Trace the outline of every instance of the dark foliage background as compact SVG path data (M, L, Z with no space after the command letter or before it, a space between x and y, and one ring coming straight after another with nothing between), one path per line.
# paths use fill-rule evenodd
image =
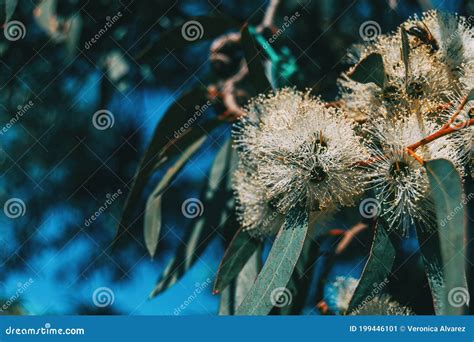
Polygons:
M0 135L1 157L0 200L2 206L10 198L21 198L26 206L25 215L14 220L0 213L0 297L6 300L17 291L18 285L32 279L33 283L9 309L9 313L40 314L171 314L186 300L197 284L213 278L223 252L224 235L216 238L191 270L177 284L155 299L146 300L157 278L190 222L180 214L181 203L187 198L199 195L213 156L229 131L228 125L216 131L192 160L166 193L163 210L165 218L163 236L154 260L150 260L143 242L142 213L148 189L137 206L135 226L126 237L127 244L113 251L111 245L123 205L139 160L160 117L179 95L194 85L211 85L224 74L214 69L208 61L211 41L203 41L181 49L167 46L150 50L168 29L181 25L190 17L210 14L229 17L240 23L260 24L267 5L266 1L203 1L136 0L58 1L57 9L49 13L45 2L20 0L12 18L24 24L27 33L23 39L12 41L0 37L0 125L4 127L29 100L34 104L7 131ZM335 80L347 67L343 58L351 45L360 42L359 27L364 21L375 20L386 33L413 14L432 8L468 15L474 13L474 1L396 0L334 0L287 0L280 3L274 25L279 27L287 16L299 11L300 16L278 41L296 61L297 73L292 82L300 89L308 87L328 100L333 100L337 93ZM396 257L400 267L397 276L390 284L401 302L415 302L419 313L432 313L424 279L417 279L412 276L420 261L415 243L408 239L399 242L404 253ZM371 236L362 233L353 243L353 247L338 259L328 278L350 274L358 278ZM219 299L212 296L210 286L180 314L215 314ZM100 309L92 303L93 290L104 286L113 290L115 299L113 305ZM106 130L97 130L92 123L93 113L104 108L114 114L114 126ZM84 222L118 189L122 194L98 219L89 225ZM87 50L85 45L118 11L123 16ZM316 278L322 274L327 257L324 253L317 263ZM335 239L329 238L321 246L329 255ZM81 20L80 29L64 34L76 20ZM407 282L414 291L406 294ZM308 314L318 312L309 307Z

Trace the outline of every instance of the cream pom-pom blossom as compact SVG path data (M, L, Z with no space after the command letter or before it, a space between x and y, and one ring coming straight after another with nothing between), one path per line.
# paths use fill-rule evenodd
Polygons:
M431 226L435 217L434 212L434 207L429 197L428 177L426 170L417 158L424 160L443 158L452 162L461 174L463 173L462 161L455 142L447 137L443 137L423 146L417 150L415 156L407 150L407 146L419 141L428 135L439 130L440 126L428 120L422 119L412 115L408 118L391 121L383 120L374 120L370 126L365 127L366 136L366 143L371 155L371 159L367 164L367 170L366 174L368 187L374 189L376 197L380 205L380 215L387 220L389 229L394 229L403 235L407 233L410 225L417 224L423 229Z
M343 102L347 107L352 118L357 121L365 121L374 118L374 114L380 106L386 106L388 118L398 117L417 112L426 115L438 115L439 111L454 98L467 95L472 87L474 76L473 62L474 58L473 30L464 18L456 15L431 11L424 14L421 19L416 17L405 22L393 33L379 36L376 40L366 45L359 45L354 47L348 57L350 62L356 65L363 61L370 55L377 54L381 56L383 63L384 79L383 84L363 83L350 79L351 72L342 76L339 82ZM407 39L408 57L406 61L403 55L402 44L404 33Z
M256 212L240 219L246 228L259 230L258 223L268 214L266 210L274 210L283 215L287 214L291 208L298 205L310 211L329 211L340 206L352 206L364 191L362 184L362 170L357 166L357 162L366 159L368 155L359 138L354 134L353 126L338 109L328 108L319 100L305 93L286 88L267 96L261 96L251 101L246 110L248 114L235 124L233 132L234 140L242 165L236 173L234 185L239 206L238 215L248 213L250 208Z

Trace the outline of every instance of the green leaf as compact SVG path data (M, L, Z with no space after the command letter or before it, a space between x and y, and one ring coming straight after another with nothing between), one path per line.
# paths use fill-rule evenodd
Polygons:
M153 298L174 284L189 270L213 239L218 231L222 230L227 225L237 225L233 211L233 200L230 189L225 189L225 186L231 174L231 161L234 156L231 146L230 138L222 147L218 153L211 169L208 183L202 193L204 211L203 215L199 217L186 233L185 237L181 240L175 255L168 264L152 292L149 298Z
M374 289L383 286L387 281L388 276L390 275L395 258L395 249L386 230L384 221L380 217L375 228L374 236L370 252L359 282L350 302L348 309L349 313L357 309L364 301L372 299L374 295Z
M241 41L244 53L248 68L250 81L254 87L257 94L265 93L272 89L272 87L268 79L265 74L261 53L258 48L253 38L251 33L255 31L255 28L250 28L247 24L242 27L241 33Z
M317 240L312 238L307 238L304 244L302 253L296 265L287 287L291 292L293 297L291 302L288 306L284 306L278 311L282 315L296 315L301 314L308 298L308 295L312 285L311 281L314 269L314 266L317 260L319 253L319 244Z
M175 134L195 111L195 106L204 104L207 97L207 89L203 87L198 87L185 94L172 104L155 129L150 143L140 163L130 190L125 203L114 244L115 245L127 238L128 234L123 233L129 229L136 229L136 227L128 227L130 221L135 208L134 206L140 199L141 194L150 177L157 166L176 155L201 137L207 134L207 131L196 127L176 137Z
M410 49L408 37L407 33L405 29L406 28L401 27L401 39L402 45L401 52L402 58L405 68L405 81L406 85L408 83L409 71L409 53Z
M171 167L168 169L155 189L148 199L145 212L145 216L144 235L147 248L151 257L155 254L161 228L161 206L162 196L164 192L169 186L172 181L190 158L204 143L207 137L201 137L201 138L188 147Z
M286 215L285 223L278 233L265 263L254 284L242 303L238 308L236 312L237 315L264 315L268 314L274 305L273 303L276 298L272 298L273 292L274 291L285 287L290 279L303 247L308 228L308 212L297 206Z
M437 283L433 283L435 294L437 301L435 304L439 313L443 315L459 315L463 314L465 310L465 306L458 306L453 300L454 292L460 293L464 290L467 294L467 287L465 275L465 254L464 231L466 224L462 185L460 176L453 164L446 160L440 159L428 161L425 165L428 175L432 199L433 199L436 211L437 223L437 233L440 247L433 250L441 253L435 260L440 263L443 279L442 284Z
M218 270L213 291L216 294L222 291L239 273L252 255L261 243L258 239L254 238L246 231L245 232L241 227L232 240L224 255Z
M17 5L18 1L19 0L0 0L0 23L3 24L7 23L11 18L13 15Z
M471 89L467 97L466 102L466 103L470 101L473 101L474 99L474 89Z
M239 23L228 17L220 15L218 16L200 16L188 18L183 24L168 31L162 34L158 40L149 45L144 47L140 53L135 58L140 61L150 61L155 59L158 54L166 53L170 50L182 48L194 43L203 42L220 36L231 30L238 30L240 26Z
M385 73L383 60L381 55L377 53L372 53L365 58L356 65L352 71L348 73L348 77L357 82L366 84L372 82L379 86L380 88L384 88L385 78Z

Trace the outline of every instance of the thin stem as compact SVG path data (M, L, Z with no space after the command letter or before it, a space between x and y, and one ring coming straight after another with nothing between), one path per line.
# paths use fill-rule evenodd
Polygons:
M454 126L448 125L446 128L446 125L436 132L407 147L408 150L414 151L421 146L425 145L437 139L457 131L461 129L465 128L474 124L474 119L471 119Z
M443 129L445 129L449 127L454 121L460 113L468 101L468 96L465 96L458 107L453 115L450 119L442 128Z

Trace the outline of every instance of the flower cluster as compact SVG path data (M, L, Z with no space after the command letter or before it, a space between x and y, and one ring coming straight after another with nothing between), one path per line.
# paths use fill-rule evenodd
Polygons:
M269 96L261 96L251 101L246 111L247 115L236 124L233 134L241 162L235 178L235 188L240 219L245 228L264 234L273 233L290 209L298 205L311 212L330 212L340 207L352 206L366 190L373 190L380 206L380 215L384 217L389 227L405 235L413 224L430 227L435 216L433 204L430 200L428 182L424 161L441 158L450 161L462 175L471 155L472 143L472 129L469 125L474 105L470 95L474 77L474 54L473 31L462 17L431 11L418 18L409 19L391 34L379 36L374 42L353 48L350 57L355 66L340 78L341 106L334 108L311 96L291 89L280 90ZM262 222L273 216L278 216L278 224L262 226ZM437 134L436 139L421 143L425 138Z
M236 173L235 189L238 200L238 209L246 228L263 232L259 224L272 210L284 216L291 208L298 205L310 211L331 211L337 207L354 205L357 197L363 193L363 189L354 185L362 182L362 170L356 166L357 161L368 157L365 149L354 132L353 126L338 109L326 107L319 99L313 98L307 93L303 93L289 89L283 89L267 97L259 97L251 102L247 109L247 115L234 126L234 140L242 163Z

